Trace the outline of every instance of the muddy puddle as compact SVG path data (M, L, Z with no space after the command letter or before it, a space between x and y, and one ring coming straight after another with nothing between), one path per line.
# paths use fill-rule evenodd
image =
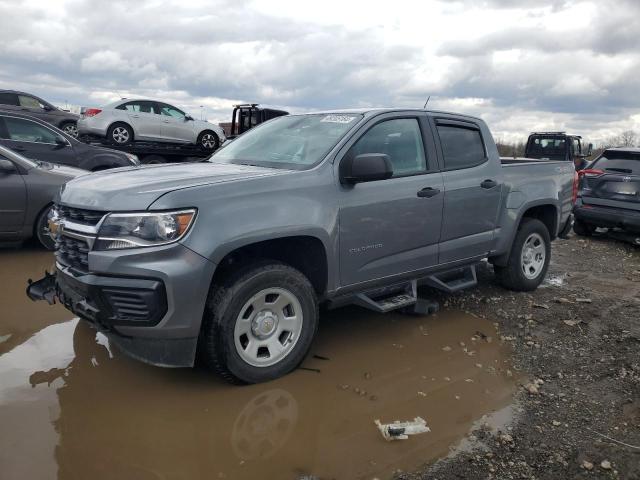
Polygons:
M105 338L60 308L34 304L25 298L23 279L41 272L51 259L46 252L0 252L2 282L7 290L1 294L0 338L10 336L0 344L0 478L7 479L39 478L146 479L293 479L318 477L322 479L389 478L396 469L411 469L447 455L483 415L505 411L512 399L514 380L506 375L508 351L497 339L491 322L451 310L429 317L412 317L394 314L380 315L352 307L323 313L319 334L302 369L272 383L242 387L230 386L202 370L153 368L131 360L109 347ZM432 431L402 441L384 442L373 421L411 420L417 416L423 417Z

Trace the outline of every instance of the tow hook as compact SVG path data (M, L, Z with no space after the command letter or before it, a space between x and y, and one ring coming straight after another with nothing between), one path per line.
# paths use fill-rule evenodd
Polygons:
M45 271L45 275L42 279L35 281L31 279L28 280L28 284L26 291L27 296L33 301L46 300L50 306L56 303L56 282L55 284L56 275Z

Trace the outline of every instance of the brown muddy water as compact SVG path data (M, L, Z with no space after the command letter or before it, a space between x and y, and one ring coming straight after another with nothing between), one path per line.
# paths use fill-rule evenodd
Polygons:
M352 307L322 314L320 330L310 354L300 370L271 383L241 387L228 385L204 370L155 368L133 361L109 347L107 339L60 307L30 302L24 294L27 277L38 278L53 261L48 252L25 249L0 252L0 479L210 479L389 478L396 469L412 469L447 455L483 415L508 411L515 388L513 379L507 376L508 351L501 345L490 322L452 310L428 317L413 317L396 314L380 315ZM410 420L421 415L432 430L403 441L385 442L374 425L374 421ZM489 342L476 332L494 338Z

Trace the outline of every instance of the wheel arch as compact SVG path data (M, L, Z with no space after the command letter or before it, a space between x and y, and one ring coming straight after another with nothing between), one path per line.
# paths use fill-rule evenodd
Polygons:
M317 294L321 297L328 290L329 270L327 250L323 241L315 235L297 234L265 239L256 239L228 247L217 253L221 258L213 276L212 283L215 283L233 270L252 262L266 259L278 261L288 265L298 270L308 278Z
M553 202L542 200L527 204L521 208L509 235L508 247L506 251L496 256L490 257L490 262L495 265L500 266L506 266L510 255L514 240L521 225L525 218L535 218L541 221L548 229L551 241L557 237L560 214L558 206Z

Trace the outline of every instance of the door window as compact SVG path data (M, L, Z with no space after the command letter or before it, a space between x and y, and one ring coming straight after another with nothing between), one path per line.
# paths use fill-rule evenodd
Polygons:
M0 104L5 105L17 106L19 105L17 95L12 93L0 93Z
M116 107L117 109L124 110L134 113L143 113L156 114L160 113L156 109L155 102L147 101L132 101L134 102L129 102Z
M486 161L486 154L481 134L479 129L443 124L437 125L437 129L443 152L445 169L449 170L469 168L482 164Z
M176 118L183 118L185 117L185 113L176 108L171 106L167 104L161 104L163 103L157 105L159 105L160 112L162 115L169 116Z
M34 108L43 109L43 105L36 99L30 96L20 95L18 95L18 98L20 106L28 108Z
M10 117L4 117L4 121L7 133L5 135L7 139L14 141L28 142L50 144L55 144L58 136L55 132L34 122L25 119Z
M394 177L410 175L425 172L427 167L421 133L417 118L403 118L384 121L374 126L365 133L351 148L348 155L355 155L374 153L379 153L388 155L392 165Z

